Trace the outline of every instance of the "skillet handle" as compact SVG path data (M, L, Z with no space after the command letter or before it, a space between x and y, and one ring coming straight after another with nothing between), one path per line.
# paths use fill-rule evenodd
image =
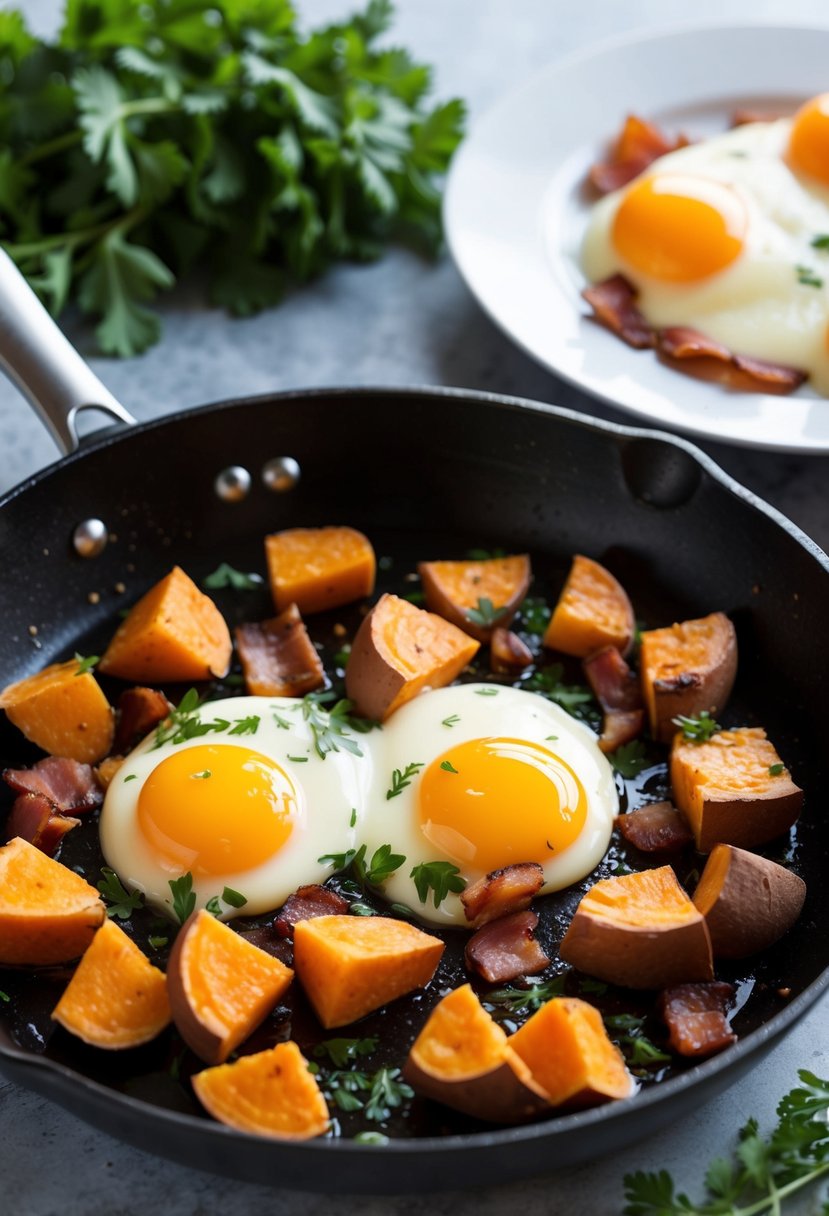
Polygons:
M0 367L28 399L62 452L68 454L78 449L77 414L85 408L103 411L119 422L130 425L136 421L105 387L63 334L7 253L0 248Z

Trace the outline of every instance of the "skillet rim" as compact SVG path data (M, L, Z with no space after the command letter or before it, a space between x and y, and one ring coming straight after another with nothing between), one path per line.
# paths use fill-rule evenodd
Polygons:
M778 525L829 574L829 556L807 534L778 510L732 477L706 453L684 437L651 428L613 422L567 408L512 395L447 386L376 386L314 387L219 400L181 410L129 426L106 427L84 438L79 448L28 477L0 496L0 509L33 487L93 453L128 441L134 434L151 432L188 419L266 403L276 406L322 397L348 399L353 397L476 401L499 408L546 415L626 443L652 439L680 449L730 493ZM436 1137L392 1139L380 1147L385 1158L406 1160L425 1154L456 1154L463 1150L505 1149L512 1144L553 1140L595 1125L612 1124L629 1114L644 1113L694 1088L701 1089L704 1101L712 1096L711 1085L722 1074L734 1074L719 1089L737 1081L753 1057L761 1057L829 988L829 964L791 1003L722 1054L700 1062L679 1075L623 1101L524 1125ZM281 1150L312 1163L320 1153L349 1157L379 1152L378 1146L332 1137L303 1142L276 1142L186 1113L155 1105L106 1086L57 1061L0 1041L0 1077L5 1060L11 1067L11 1081L25 1086L28 1071L43 1083L30 1088L60 1102L62 1094L79 1086L94 1104L110 1105L130 1117L156 1124L156 1135L161 1136L165 1127L186 1129L225 1144L241 1142L271 1154L277 1167ZM86 1121L84 1113L73 1107L73 1112Z

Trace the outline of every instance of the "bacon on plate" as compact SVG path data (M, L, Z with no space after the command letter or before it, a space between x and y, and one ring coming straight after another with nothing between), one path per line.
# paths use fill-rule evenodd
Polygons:
M628 115L607 160L593 164L589 173L589 181L600 194L607 194L627 184L642 172L657 158L688 144L688 139L681 134L672 138L668 136L654 124L636 115Z
M654 331L636 305L637 291L622 274L616 274L583 290L582 295L593 311L596 320L605 326L629 345L637 349L649 349L654 347L656 341Z
M551 962L532 934L538 923L538 915L529 909L507 915L486 924L471 937L465 949L465 962L468 970L476 972L489 983L501 983L511 981L522 975L532 975L541 971Z

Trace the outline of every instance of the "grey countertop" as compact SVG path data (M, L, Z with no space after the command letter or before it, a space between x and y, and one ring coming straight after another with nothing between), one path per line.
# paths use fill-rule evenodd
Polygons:
M446 384L504 392L561 404L623 422L627 419L595 404L536 365L509 343L480 310L448 259L432 266L401 249L372 266L340 268L312 287L291 296L281 308L240 323L203 307L183 290L166 302L164 339L143 357L125 362L91 361L104 382L140 420L200 402L282 388L345 384ZM827 1005L824 999L753 1073L696 1113L626 1152L540 1180L476 1192L392 1199L322 1198L220 1179L149 1157L85 1126L51 1103L0 1080L0 1177L20 1216L140 1215L150 1211L251 1216L298 1211L333 1215L360 1210L370 1216L453 1212L497 1216L518 1211L534 1216L553 1211L599 1214L621 1212L623 1174L629 1170L668 1168L692 1195L698 1195L706 1164L732 1145L737 1129L753 1113L768 1126L778 1098L795 1083L798 1067L827 1075ZM435 64L437 96L462 95L470 102L472 119L520 79L566 53L611 33L688 21L764 18L829 24L826 0L696 0L691 11L682 0L400 0L393 38ZM821 544L829 549L829 508L825 496L829 458L760 453L702 444L726 470L783 511ZM55 458L51 441L8 384L0 385L0 492ZM57 22L58 0L24 0L23 7L36 29L49 32ZM299 0L309 23L348 12L349 0ZM818 1211L816 1194L785 1207L792 1215ZM83 349L89 334L70 327L71 338Z

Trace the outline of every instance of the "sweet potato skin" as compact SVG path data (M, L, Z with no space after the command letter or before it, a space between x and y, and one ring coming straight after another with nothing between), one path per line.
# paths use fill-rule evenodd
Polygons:
M560 957L585 973L607 982L635 989L654 989L680 983L713 979L713 962L710 938L704 920L679 886L670 866L655 870L599 881L580 902L559 948ZM683 913L672 922L660 921L659 905L655 905L653 922L643 918L642 924L628 923L602 915L591 904L591 896L602 895L605 889L621 889L632 880L639 880L643 874L657 875Z
M727 844L714 845L692 899L705 917L715 957L740 959L767 949L782 937L798 919L806 896L806 885L799 876L770 860Z
M107 914L97 891L71 870L48 857L30 843L19 838L15 838L0 849L0 964L34 966L68 962L83 954Z
M481 560L420 562L418 566L429 611L438 614L481 642L489 641L496 627L506 628L514 617L529 588L531 577L530 557L526 554ZM492 624L482 624L469 617L470 610L475 610L480 599L489 599L498 618Z
M395 596L386 594L382 597L362 622L354 639L346 670L346 692L361 714L376 721L384 721L397 709L427 687L436 688L450 684L476 654L480 643L441 617L423 610Z
M410 1054L402 1071L405 1079L417 1093L463 1113L488 1122L503 1124L517 1124L537 1117L550 1111L550 1102L535 1086L528 1068L510 1048L506 1045L502 1062L479 1074L461 1079L445 1079L422 1067L414 1054Z
M714 716L725 706L736 678L738 653L736 634L732 623L724 613L716 612L706 617L680 623L664 629L643 631L641 643L641 674L643 694L653 737L663 743L670 743L678 730L672 719L680 715L691 717L705 710ZM667 668L659 658L669 645L673 653ZM704 645L704 656L696 652L699 645Z
M91 671L78 674L78 661L73 659L63 663L53 664L35 674L5 688L0 696L0 704L10 721L21 730L25 737L51 755L64 756L82 763L95 763L108 753L112 746L114 731L114 714Z
M792 826L799 816L803 801L803 792L792 780L786 769L774 776L769 770L782 762L762 727L717 732L710 740L700 743L685 739L678 733L674 739L670 759L670 774L675 803L692 827L698 851L708 854L717 843L726 843L751 850L771 841Z
M211 599L203 593L180 567L175 567L135 604L117 630L99 663L99 671L140 684L206 680L213 676L224 677L229 667L232 645L228 628L220 612Z

